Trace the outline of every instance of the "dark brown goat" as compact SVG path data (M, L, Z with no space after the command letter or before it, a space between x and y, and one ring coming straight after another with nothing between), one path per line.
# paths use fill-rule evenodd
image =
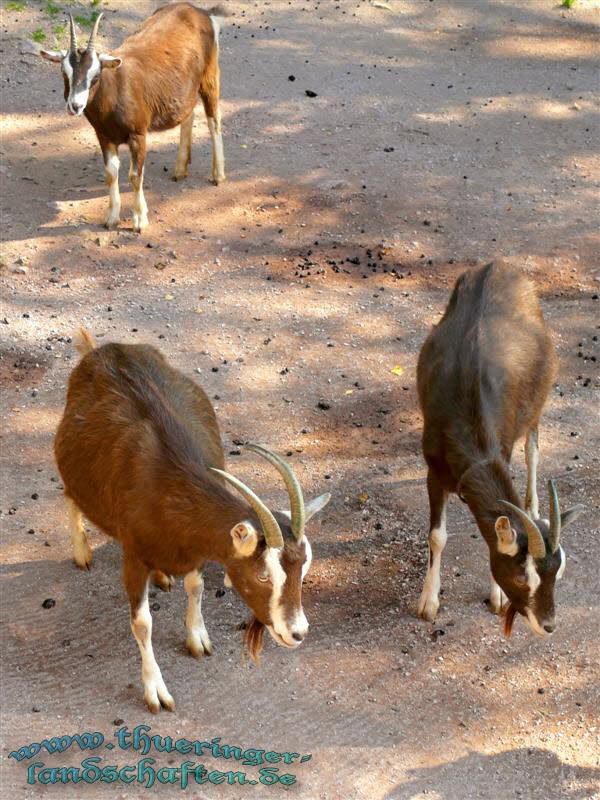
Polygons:
M532 283L520 272L498 263L464 273L458 280L443 318L429 335L420 352L417 373L419 397L424 418L423 451L428 467L427 485L430 505L429 564L418 608L419 615L429 621L435 618L439 605L441 554L446 542L446 506L449 492L458 493L469 507L489 548L492 579L491 606L497 613L502 609L504 592L510 603L506 610L505 631L509 634L515 613L524 615L533 631L544 636L555 628L554 587L565 566L565 554L559 543L560 529L584 510L580 505L561 514L554 484L550 481L550 521L539 519L536 473L538 461L538 421L556 373L554 348ZM509 474L509 465L515 442L526 435L527 489L524 511Z
M226 569L226 578L254 613L252 645L254 657L262 639L262 626L266 626L278 645L298 647L309 629L301 601L302 581L312 562L311 548L304 531L306 522L330 500L328 493L305 505L301 488L291 468L280 457L257 445L247 446L273 464L286 482L292 512L273 512L246 486L224 470L224 459L217 421L208 397L194 382L169 365L153 346L110 343L96 349L90 336L83 331L78 349L85 355L70 375L66 407L55 438L55 454L69 506L75 562L87 569L93 556L83 527L83 515L122 545L124 582L130 604L132 630L140 649L145 700L152 711L174 706L155 659L151 640L152 622L148 601L148 582L152 575L162 587L170 588L171 576L183 576L188 599L186 619L188 650L197 657L213 652L201 611L203 583L201 570L206 559L220 562ZM228 489L231 484L241 496Z
M219 7L204 11L187 2L178 2L159 7L112 55L96 52L96 37L102 13L96 20L86 48L78 49L73 18L69 15L71 37L69 50L39 51L46 60L61 63L68 113L79 116L83 113L94 128L103 154L106 180L110 190L110 205L104 225L109 228L116 226L120 218L119 167L118 147L127 144L131 155L129 177L135 192L134 230L139 231L148 225L147 208L143 190L143 181L147 131L165 131L180 125L180 143L173 178L178 181L185 177L190 163L194 110L199 94L203 103L213 144L212 180L217 184L225 179L219 103L220 84L218 34L224 11Z

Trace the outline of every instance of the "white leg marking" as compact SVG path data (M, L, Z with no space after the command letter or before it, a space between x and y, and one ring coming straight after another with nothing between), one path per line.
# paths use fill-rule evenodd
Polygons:
M110 228L114 227L118 224L120 215L121 203L118 180L120 163L116 147L111 146L108 151L105 163L105 172L106 182L109 187L109 209L104 223L105 227Z
M446 501L443 508L439 527L432 529L429 535L429 563L423 587L418 606L418 615L424 619L431 621L435 618L439 607L440 575L441 556L447 540L446 525Z
M216 185L225 180L224 157L221 129L221 122L220 111L217 111L217 117L214 119L210 117L207 118L208 125L211 136L213 149L212 166L212 180Z
M537 429L527 432L525 448L525 454L527 469L527 484L525 504L527 513L534 519L539 519L539 503L537 491L537 468L539 460L538 435Z
M92 561L92 551L88 542L84 526L82 513L71 499L67 498L68 509L74 561L80 567L84 569L89 569Z
M490 607L493 612L497 614L501 612L503 605L509 601L499 585L497 584L492 575L491 574L490 597Z
M192 133L194 117L193 110L189 117L180 124L180 139L178 152L175 166L173 174L173 180L177 181L187 177L188 166L191 161Z
M148 226L147 206L143 190L143 183L144 169L138 174L132 162L130 166L129 177L134 190L134 204L133 225L134 231L139 232Z
M186 617L186 626L188 633L186 643L189 652L196 658L212 654L212 645L206 629L201 610L201 606L204 584L203 577L197 570L193 570L184 577L184 585L188 598Z
M161 705L168 710L174 710L174 701L166 687L159 667L154 656L151 638L152 632L152 620L148 600L148 587L146 583L143 600L133 618L131 625L133 634L138 644L142 661L142 680L144 688L144 697L149 709L155 713L160 710Z

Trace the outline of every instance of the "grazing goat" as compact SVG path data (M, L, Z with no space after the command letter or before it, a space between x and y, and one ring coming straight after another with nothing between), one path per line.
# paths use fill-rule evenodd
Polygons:
M503 265L490 264L463 274L458 280L442 320L431 331L420 352L417 371L418 392L424 419L422 446L428 468L427 485L430 506L429 563L418 609L421 618L434 620L439 606L441 555L446 542L446 507L449 492L454 492L467 503L488 546L492 579L490 605L495 612L501 612L506 594L505 633L509 636L516 612L524 615L533 631L543 636L555 629L554 594L555 579L562 577L566 558L559 541L561 529L585 509L579 505L561 514L554 484L549 482L550 506L549 521L539 518L536 478L538 459L538 421L556 372L554 348L532 283L520 272ZM511 481L509 465L515 441L526 435L527 490L524 510Z
M161 131L180 126L180 140L173 180L185 179L190 161L194 110L199 93L203 102L213 145L212 179L216 185L225 179L219 103L219 27L224 13L219 7L204 11L184 1L161 7L143 23L138 31L126 39L114 55L97 53L95 42L102 13L97 18L86 47L78 50L73 19L69 14L70 50L40 51L40 55L49 61L61 63L68 113L79 116L84 113L95 130L102 152L110 195L109 210L104 224L108 228L116 227L120 218L119 167L118 146L127 143L131 156L129 176L135 193L134 230L139 232L149 224L143 189L147 131Z
M65 411L57 431L54 448L68 503L75 562L84 569L90 566L92 554L83 526L83 516L121 543L123 554L123 578L131 609L131 627L141 653L144 696L150 711L175 707L154 656L151 639L152 623L148 600L149 579L168 589L173 576L183 576L188 599L186 619L188 649L193 656L211 655L212 648L201 612L203 562L211 559L225 565L227 585L232 585L255 615L245 635L252 657L257 658L265 626L278 644L292 648L299 646L309 629L301 601L302 582L312 562L311 547L305 535L305 525L331 498L327 493L304 505L302 490L290 466L278 456L255 444L247 447L268 460L280 472L288 491L291 512L272 512L247 486L224 470L224 457L216 417L208 397L194 382L169 365L159 351L150 346L110 343L98 348L84 330L78 347L83 357L70 376Z

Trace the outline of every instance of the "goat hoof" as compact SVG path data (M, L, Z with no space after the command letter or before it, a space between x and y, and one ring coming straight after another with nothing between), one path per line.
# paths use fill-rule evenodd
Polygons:
M172 181L177 182L178 182L187 178L187 172L183 173L173 173L171 177Z
M175 707L173 698L164 685L162 688L154 687L146 691L144 697L147 706L150 711L155 714L159 712L163 708L169 711L173 711Z
M142 233L148 226L148 221L135 221L134 219L133 226L133 231L136 233Z
M419 602L418 611L418 616L422 619L428 621L434 621L436 617L439 607L439 602L436 600L425 598Z
M226 179L224 172L223 174L217 175L213 175L211 179L211 182L216 186L217 186L221 183L223 183Z
M201 659L205 656L211 656L213 653L213 649L210 641L207 636L200 640L196 638L187 637L186 645L189 652L195 659Z
M88 544L86 544L85 548L83 548L78 552L74 554L74 561L77 566L82 569L89 570L91 566L92 560L92 551Z
M114 217L108 216L102 225L109 230L116 229L119 223L119 217Z

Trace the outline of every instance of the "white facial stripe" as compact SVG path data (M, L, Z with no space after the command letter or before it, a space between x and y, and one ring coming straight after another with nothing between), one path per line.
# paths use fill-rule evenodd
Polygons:
M530 599L532 598L541 582L541 579L537 570L533 557L528 554L526 558L525 571L526 573Z
M62 68L69 81L69 86L71 90L72 84L73 70L69 60L69 52L66 56L62 62Z
M267 547L265 558L265 563L271 580L272 590L269 604L270 608L271 623L278 634L282 635L287 631L287 626L280 601L283 589L287 576L281 565L280 558L281 550L277 548Z
M556 580L561 580L566 564L566 556L565 552L561 546L559 546L559 554L560 552L561 563L556 575Z
M546 632L539 624L535 616L532 611L528 608L525 609L526 615L526 619L532 631L538 635L544 637L548 636Z
M306 559L303 565L302 570L301 577L303 581L308 572L312 563L312 549L310 543L305 535L300 542L303 542L305 547L306 555Z

